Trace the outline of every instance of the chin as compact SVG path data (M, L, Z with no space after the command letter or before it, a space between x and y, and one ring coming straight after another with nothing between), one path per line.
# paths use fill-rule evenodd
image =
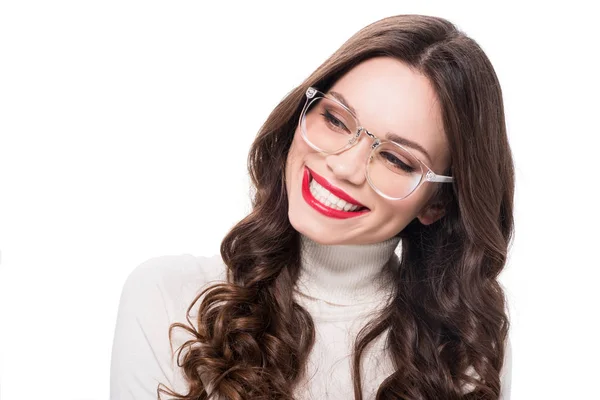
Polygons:
M298 215L298 213L290 212L288 216L290 223L295 230L299 233L320 244L328 245L335 244L339 244L341 239L333 230L322 227L319 223L309 216L303 215Z

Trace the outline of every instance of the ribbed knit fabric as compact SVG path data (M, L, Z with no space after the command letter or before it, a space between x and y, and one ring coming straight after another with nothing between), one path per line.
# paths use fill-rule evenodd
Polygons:
M380 243L355 245L322 245L312 240L305 235L301 235L301 274L297 287L299 291L308 296L338 305L354 305L367 302L371 303L386 296L391 282L387 279L385 266L391 258L400 240L397 236Z
M400 239L395 237L379 243L362 245L323 245L301 235L301 271L295 294L296 301L310 312L315 325L316 339L306 367L305 376L294 393L298 399L353 399L352 357L355 340L361 328L385 306L393 289L389 269L397 267L398 260L394 253ZM385 335L380 335L369 347L365 353L361 377L365 399L373 399L377 389L383 380L393 372L393 367L385 349Z

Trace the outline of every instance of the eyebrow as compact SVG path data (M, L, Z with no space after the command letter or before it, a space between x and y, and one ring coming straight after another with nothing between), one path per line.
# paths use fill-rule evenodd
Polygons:
M431 158L428 153L421 145L417 143L392 132L387 132L386 139L407 147L410 147L424 154L427 158L429 162L431 162ZM358 114L355 109L351 106L341 93L333 91L331 91L328 93L339 101L351 111L358 119Z
M410 147L424 154L427 158L429 162L431 162L431 158L427 152L422 146L415 142L391 132L389 132L385 135L387 139L401 145L405 146Z
M351 106L349 104L342 94L338 92L333 91L329 91L330 95L334 97L350 110L354 115L358 117L358 114L355 109Z

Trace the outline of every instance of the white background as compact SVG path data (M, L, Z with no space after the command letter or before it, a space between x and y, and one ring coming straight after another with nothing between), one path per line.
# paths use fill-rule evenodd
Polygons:
M481 44L494 65L503 88L510 139L516 164L516 234L508 265L500 277L510 299L513 353L513 399L600 399L596 385L600 376L597 322L598 315L599 179L599 80L597 19L589 8L570 1L557 6L470 3L358 2L353 7L346 2L230 3L203 5L198 2L120 1L3 1L0 6L0 352L0 392L2 399L103 399L108 397L110 352L121 286L132 269L148 258L168 254L216 255L222 237L249 209L246 155L256 132L274 106L358 29L382 17L403 13L424 13L448 18Z

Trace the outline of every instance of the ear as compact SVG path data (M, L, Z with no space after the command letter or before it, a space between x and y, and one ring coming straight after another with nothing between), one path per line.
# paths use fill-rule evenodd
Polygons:
M429 225L435 222L445 215L445 207L440 203L433 203L424 207L417 216L420 222L424 225Z

